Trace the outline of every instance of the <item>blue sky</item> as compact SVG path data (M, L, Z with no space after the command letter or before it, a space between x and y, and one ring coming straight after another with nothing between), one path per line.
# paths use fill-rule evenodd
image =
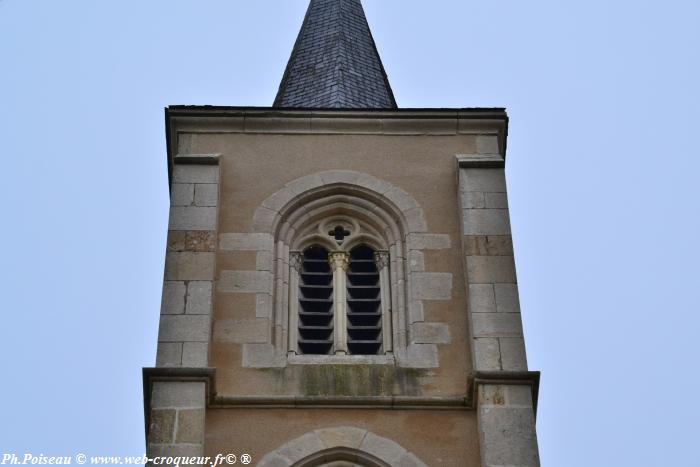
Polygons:
M698 367L700 229L698 140L700 5L697 1L574 1L364 0L365 8L400 107L507 107L511 118L507 172L523 314L530 367L543 372L538 425L544 466L700 466L697 448L700 382ZM4 248L0 278L2 329L0 356L3 369L0 450L65 455L77 453L127 455L143 454L141 367L154 364L168 206L163 108L170 104L271 105L307 5L307 0L120 0L0 0L0 150L3 179L0 189L4 210L0 239Z

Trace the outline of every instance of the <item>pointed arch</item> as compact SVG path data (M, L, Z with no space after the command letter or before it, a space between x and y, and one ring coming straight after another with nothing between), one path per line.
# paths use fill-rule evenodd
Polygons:
M407 467L428 467L419 458L394 441L377 435L369 431L355 427L343 426L326 428L313 431L291 441L264 456L258 464L258 467L271 467L281 465L297 467L320 467L340 461L352 462L367 467L390 467L396 465L401 465Z

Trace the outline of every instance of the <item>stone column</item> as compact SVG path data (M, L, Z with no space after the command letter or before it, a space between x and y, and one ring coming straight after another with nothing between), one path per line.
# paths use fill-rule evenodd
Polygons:
M478 383L478 415L483 467L505 465L516 467L539 466L531 386L526 380L505 385L497 384L500 379L513 381L513 374L528 374L519 304L504 171L504 160L499 153L458 156L460 204L463 233L463 248L469 299L469 320L471 327L471 344L474 372L490 374L489 379ZM482 141L480 146L497 149L498 143L486 144ZM495 136L478 136L482 140L496 138Z
M329 254L329 260L333 274L333 292L334 302L333 306L334 333L334 353L337 355L345 355L348 353L347 338L347 281L346 272L349 266L349 254L346 252L333 252Z
M289 259L289 320L288 355L294 355L298 354L298 339L299 317L299 300L300 276L303 262L302 253L298 252L291 252Z
M382 318L382 333L384 354L388 354L393 353L392 336L391 296L390 289L390 278L389 265L390 263L389 252L385 251L377 251L374 255L375 263L379 272L380 282L380 291Z

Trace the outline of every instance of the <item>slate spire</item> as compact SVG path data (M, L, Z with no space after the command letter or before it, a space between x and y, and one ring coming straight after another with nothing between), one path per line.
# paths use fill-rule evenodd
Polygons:
M393 109L397 107L392 91L365 16L361 0L311 0L300 32L295 44L273 106L288 108L336 108Z

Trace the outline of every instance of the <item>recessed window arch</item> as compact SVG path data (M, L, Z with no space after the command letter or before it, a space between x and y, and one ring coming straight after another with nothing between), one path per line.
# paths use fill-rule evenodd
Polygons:
M290 360L294 363L321 363L317 358L304 359L304 356L335 355L377 355L404 358L408 349L408 332L415 307L415 301L410 298L410 270L407 259L408 251L407 240L413 229L423 229L415 216L407 218L405 205L409 204L408 198L402 198L402 209L393 203L395 196L382 196L371 189L338 182L311 189L294 196L279 210L270 227L274 242L273 287L271 312L272 322L272 343L278 356L285 351L289 357L303 356ZM321 330L300 321L302 286L306 286L302 276L304 253L312 247L325 249L328 253L330 269L335 270L331 258L336 260L335 266L346 273L333 276L345 279L341 286L333 284L333 343L308 341L331 341L322 333L330 334L330 329ZM356 247L369 247L377 256L375 263L379 272L379 300L381 312L381 323L365 324L347 317L354 305L347 302L347 296L357 298L348 287L348 271L342 267L350 269L350 254ZM361 339L372 333L379 328L379 335ZM386 358L380 358L377 363L389 362ZM418 213L419 208L413 208L412 215ZM382 185L379 181L371 187ZM259 215L264 216L262 207ZM343 298L337 298L342 291Z

